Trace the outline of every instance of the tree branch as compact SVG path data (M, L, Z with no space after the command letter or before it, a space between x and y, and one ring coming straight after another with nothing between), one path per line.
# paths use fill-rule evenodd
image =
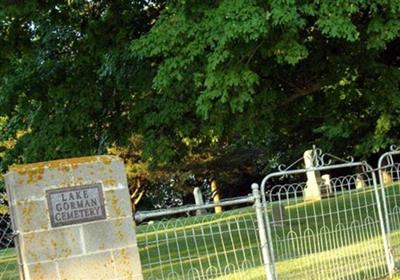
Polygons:
M302 89L298 89L295 94L292 95L285 100L281 105L287 105L300 98L305 96L313 94L321 90L322 86L320 83L315 83L308 87Z
M145 192L145 190L142 190L140 194L135 198L134 203L135 206L139 203L142 197Z

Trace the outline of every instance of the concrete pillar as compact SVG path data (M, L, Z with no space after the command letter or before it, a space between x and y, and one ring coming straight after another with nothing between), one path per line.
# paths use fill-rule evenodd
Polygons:
M123 162L119 158L110 156L95 156L15 166L11 167L9 172L5 177L14 228L18 233L17 240L19 255L25 280L44 279L54 280L69 279L132 279L139 280L143 279L135 232L135 226L132 216L131 204Z

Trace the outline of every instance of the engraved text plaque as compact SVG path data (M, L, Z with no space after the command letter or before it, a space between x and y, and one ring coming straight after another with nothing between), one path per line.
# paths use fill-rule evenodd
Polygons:
M106 218L102 185L100 184L95 184L91 185L87 185L50 190L46 191L46 195L52 228L66 225L77 224L92 221L104 219Z

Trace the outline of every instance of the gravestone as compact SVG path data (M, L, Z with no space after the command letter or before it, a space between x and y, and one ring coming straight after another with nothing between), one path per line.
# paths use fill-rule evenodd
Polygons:
M321 198L321 191L320 187L323 183L320 174L320 172L315 170L311 170L306 172L307 179L306 186L304 190L304 201L311 201L320 200ZM314 151L312 150L308 150L306 151L305 151L303 156L306 169L310 169L315 167L314 160Z
M357 174L355 182L356 188L357 189L362 189L366 187L366 184L362 176L363 175Z
M135 226L132 216L130 199L123 162L119 158L110 156L89 157L54 161L42 163L22 165L11 167L9 173L5 176L13 226L18 233L16 242L19 260L22 265L21 270L25 280L49 279L54 280L69 279L143 279L135 232Z
M280 204L272 204L272 221L271 221L273 225L278 227L282 227L284 226L285 216L285 209L284 205Z
M326 197L331 196L335 193L334 192L331 182L331 179L329 174L325 174L321 176L322 182L321 186L320 184L321 193L321 197Z
M382 171L383 184L386 186L392 185L394 181L393 180L392 176L391 176L390 172L389 172L385 170Z

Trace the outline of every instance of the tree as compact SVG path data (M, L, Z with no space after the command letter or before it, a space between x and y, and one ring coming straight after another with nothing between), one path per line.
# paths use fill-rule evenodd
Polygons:
M0 5L0 95L0 114L6 120L1 126L1 141L14 141L15 145L7 150L2 160L3 171L11 163L40 161L73 156L104 153L107 148L115 144L121 145L127 142L135 128L129 112L134 105L136 92L141 92L147 83L146 74L147 64L137 60L129 54L129 43L149 29L162 3L153 1L151 5L146 1L132 1L115 1L2 1Z
M169 1L151 31L132 43L132 53L143 60L152 60L156 73L153 79L153 91L146 96L147 103L143 118L152 120L145 124L144 134L147 142L157 145L156 152L172 156L174 151L181 151L182 142L187 143L187 151L215 144L221 146L237 141L267 147L267 157L271 158L284 153L287 157L295 157L314 143L325 149L338 154L354 152L358 156L366 157L399 141L399 128L400 38L400 1L261 1Z
M149 186L154 183L159 189L158 198L173 183L175 190L188 192L189 186L206 184L212 176L218 176L227 189L247 183L248 178L256 179L279 162L286 162L296 157L313 144L338 155L344 153L367 157L399 141L400 83L400 1L255 1L234 0L210 1L147 1L105 0L101 1L23 1L4 1L0 3L0 114L2 118L0 140L4 147L1 164L3 171L12 163L40 161L65 157L104 153L111 147L132 166L143 166L144 174L132 173L132 185ZM156 169L167 176L163 180L143 178ZM139 150L132 151L136 145L132 137L140 137Z

